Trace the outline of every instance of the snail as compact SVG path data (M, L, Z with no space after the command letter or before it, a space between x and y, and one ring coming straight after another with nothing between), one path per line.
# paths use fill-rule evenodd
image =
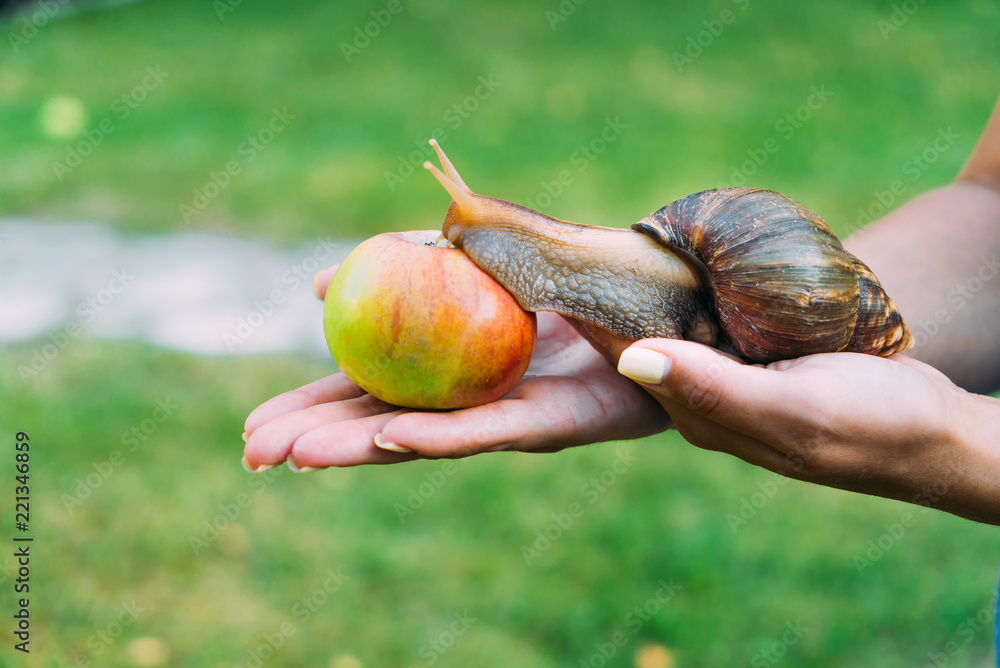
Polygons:
M453 198L442 226L442 236L506 288L526 311L552 311L580 322L588 332L595 329L629 340L657 337L692 340L732 352L752 362L765 363L817 353L845 351L887 356L910 347L913 342L901 315L869 267L847 251L820 216L778 192L754 188L718 188L680 198L625 229L583 225L553 218L517 204L472 193L435 140L431 141L444 171L424 162Z

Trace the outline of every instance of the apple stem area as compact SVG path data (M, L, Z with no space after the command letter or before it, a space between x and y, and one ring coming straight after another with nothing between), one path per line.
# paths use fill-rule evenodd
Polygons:
M442 234L436 241L432 242L426 242L425 245L432 246L436 246L442 248L456 248L456 246L450 242Z

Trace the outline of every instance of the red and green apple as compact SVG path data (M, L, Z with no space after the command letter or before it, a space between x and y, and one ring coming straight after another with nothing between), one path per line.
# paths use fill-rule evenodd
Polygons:
M330 351L343 372L364 390L390 404L423 409L444 409L468 407L488 403L507 393L522 377L530 361L536 337L535 315L522 309L511 294L458 249L437 246L438 230L380 234L360 244L341 264L329 286L324 307L324 331Z

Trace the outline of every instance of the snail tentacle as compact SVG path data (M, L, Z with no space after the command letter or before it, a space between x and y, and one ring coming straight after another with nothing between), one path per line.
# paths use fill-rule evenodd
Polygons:
M475 200L471 195L467 188L463 188L464 184L460 185L453 180L428 161L422 165L431 172L452 196L455 203L458 208L464 215L475 216L477 211Z
M471 191L466 185L456 169L441 148L437 140L432 138L429 143L434 149L442 165L445 174L455 183L467 192L471 193Z

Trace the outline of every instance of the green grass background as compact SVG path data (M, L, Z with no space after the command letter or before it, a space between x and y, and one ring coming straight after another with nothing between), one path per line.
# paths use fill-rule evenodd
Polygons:
M513 455L292 475L283 468L254 479L239 468L242 423L248 411L270 395L332 372L330 365L289 356L207 359L75 338L39 377L23 383L16 371L44 341L1 348L0 421L8 461L19 428L32 437L32 653L27 658L11 650L13 559L0 556L5 666L143 665L140 639L154 637L169 649L168 665L240 667L288 621L294 631L263 665L335 667L428 665L421 648L447 631L457 612L477 619L435 663L450 666L602 666L598 648L621 631L625 640L606 665L628 666L647 643L667 646L680 667L738 665L921 666L954 642L948 666L987 666L991 633L962 624L992 603L1000 546L996 530L938 513L915 511L916 523L863 575L854 562L911 507L788 481L735 533L726 518L775 478L723 455L695 450L673 434L543 456ZM385 176L440 127L445 147L473 190L515 201L535 200L566 169L573 178L543 211L581 222L624 226L677 197L720 184L771 137L780 145L749 181L800 199L845 234L896 178L905 181L904 199L950 181L969 153L1000 90L1000 9L991 1L914 4L897 31L882 33L900 2L582 2L553 31L547 17L560 3L409 2L349 64L340 47L389 3L240 3L220 18L212 2L152 1L103 12L63 13L15 49L9 34L24 34L25 18L7 23L0 46L0 216L107 221L129 234L211 229L289 244L328 234L355 240L380 231L438 226L449 198L422 169L390 189ZM84 137L58 138L44 131L42 108L57 95L78 99L87 111L84 133L110 116L115 126L77 169L58 180L51 166ZM283 107L296 118L187 225L179 210ZM521 550L575 501L586 511L529 567ZM117 118L113 102L140 83L149 65L169 74L126 119ZM609 468L622 450L638 460L592 505L580 487ZM672 59L727 9L735 18L681 72ZM609 117L629 126L581 173L573 153L599 136ZM159 399L179 406L134 452L121 442L122 434L151 417ZM118 451L124 459L81 505L68 509L63 498ZM833 94L788 138L775 125L806 102L814 86ZM682 588L635 632L626 615L655 596L662 580ZM959 137L911 182L905 165L932 145L941 128ZM447 111L475 94L481 76L501 83L456 125ZM321 590L329 568L349 578L306 616L295 604ZM422 483L445 480L405 523L396 511ZM797 621L806 631L776 662L759 655ZM133 598L141 612L120 628L114 622ZM5 504L13 501L12 465L3 463ZM202 533L212 520L226 527L217 537Z

